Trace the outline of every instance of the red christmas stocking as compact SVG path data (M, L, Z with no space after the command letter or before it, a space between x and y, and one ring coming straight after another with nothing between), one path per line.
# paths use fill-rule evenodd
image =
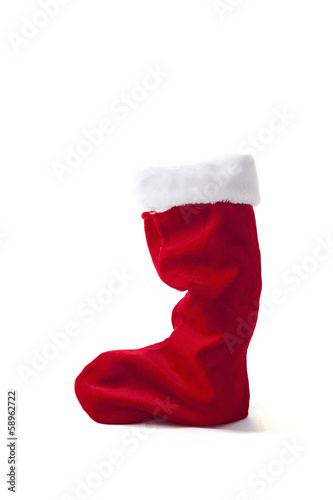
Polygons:
M141 349L109 351L102 354L85 367L76 380L75 387L76 394L83 408L91 418L100 423L113 424L137 423L157 416L179 424L200 426L221 424L246 418L249 406L249 389L246 361L247 350L257 319L261 286L260 254L253 208L260 201L256 170L253 160L250 156L235 155L222 157L207 163L189 166L152 168L139 173L137 185L139 196L146 211L142 214L150 254L160 278L168 285L178 290L187 292L173 310L172 319L174 330L170 337L159 343ZM145 301L148 315L150 305Z

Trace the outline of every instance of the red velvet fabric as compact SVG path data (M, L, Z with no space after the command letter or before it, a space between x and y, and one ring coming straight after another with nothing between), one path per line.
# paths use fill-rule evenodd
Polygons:
M245 418L248 414L249 400L249 388L246 361L246 353L257 319L261 285L260 255L253 206L220 202L213 204L190 205L174 207L164 213L143 213L147 241L152 260L161 279L168 285L178 290L188 291L173 310L172 319L174 330L170 337L159 343L138 350L121 350L105 352L85 367L76 380L75 387L76 394L83 408L91 418L100 423L111 424L137 423L157 416L178 424L201 426L221 424ZM152 296L144 302L148 314L156 295L152 292Z

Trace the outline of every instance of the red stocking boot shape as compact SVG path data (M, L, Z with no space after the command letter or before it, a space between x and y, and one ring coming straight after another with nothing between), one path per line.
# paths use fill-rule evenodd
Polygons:
M249 414L249 388L246 358L248 346L256 324L261 290L261 276L260 255L253 207L260 202L257 174L252 156L233 155L220 157L211 161L187 166L151 168L137 174L137 188L140 201L145 211L142 215L148 247L158 275L169 286L186 293L172 312L173 331L170 337L159 343L141 349L108 351L100 355L83 369L75 383L76 395L83 408L94 421L106 424L136 423L157 417L179 424L197 426L216 425L243 419ZM154 307L154 292L149 300L144 302L149 315L149 307Z

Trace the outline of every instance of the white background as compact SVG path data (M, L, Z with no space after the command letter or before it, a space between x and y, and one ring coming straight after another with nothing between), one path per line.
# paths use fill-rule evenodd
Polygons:
M15 498L35 500L81 498L76 486L92 478L94 467L118 450L124 461L85 498L206 499L214 500L304 498L328 498L332 489L331 474L332 288L333 250L316 252L320 239L332 238L332 40L332 7L329 1L248 0L223 2L230 8L225 14L209 0L125 0L121 2L73 0L61 6L52 19L35 14L42 10L37 0L2 1L1 6L1 180L0 184L1 338L1 498L12 498L5 485L7 468L6 429L7 389L18 390L18 491ZM170 314L181 295L160 282L150 259L143 232L143 224L130 183L134 173L145 166L205 160L220 154L238 152L251 137L257 138L256 157L263 202L256 210L263 268L262 318L249 348L248 357L251 397L250 416L244 421L214 428L189 428L178 426L107 426L94 423L82 410L73 391L74 378L88 362L105 350L141 347L165 339L171 332ZM116 120L115 129L72 171L59 180L53 167L55 161L64 163L67 147L73 147L105 117ZM113 270L124 270L134 278L89 325L77 313L77 307L106 286ZM49 333L61 332L69 321L77 321L82 331L25 383L17 367L31 367L34 349L41 353L50 340ZM123 120L109 106L142 83L148 68L158 68L169 75ZM17 41L26 22L23 18L43 23L25 42ZM277 111L290 114L279 132L266 131ZM299 449L288 465L281 462L286 443ZM252 484L263 470L268 474L259 487Z

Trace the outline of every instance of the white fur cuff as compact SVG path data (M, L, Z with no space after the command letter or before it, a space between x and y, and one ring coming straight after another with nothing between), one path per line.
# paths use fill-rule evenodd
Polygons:
M149 168L137 173L135 179L135 185L139 202L143 211L162 212L174 207L188 204L211 203L226 201L237 204L249 204L255 206L260 203L260 197L257 173L253 157L246 155L228 155L198 164Z

